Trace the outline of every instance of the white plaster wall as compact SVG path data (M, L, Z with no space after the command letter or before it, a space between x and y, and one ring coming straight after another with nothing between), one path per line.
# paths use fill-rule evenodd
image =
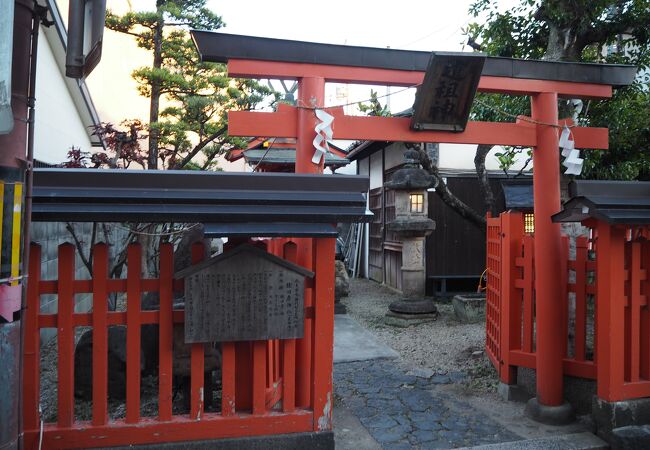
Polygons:
M401 143L391 143L385 150L385 169L387 170L394 167L404 163L404 154L406 147Z
M357 174L357 161L352 161L347 165L343 167L336 169L336 173L338 174L355 175Z
M370 160L370 189L381 187L383 184L382 156L383 151L377 151L371 155Z
M39 42L36 81L36 101L34 150L35 158L50 163L60 163L66 159L66 155L71 146L79 147L84 151L91 152L91 144L86 127L93 125L82 123L59 68L56 62L50 46L41 27Z
M367 158L363 158L365 159L358 160L358 174L363 175L368 175L369 173L369 159Z
M476 145L464 144L440 144L439 157L439 167L443 169L460 169L475 170L474 162L474 158L476 151ZM486 158L486 166L487 170L499 170L498 159L493 155L503 149L497 145L490 152ZM519 170L527 158L525 150L515 164L510 170ZM532 161L528 167L532 167Z

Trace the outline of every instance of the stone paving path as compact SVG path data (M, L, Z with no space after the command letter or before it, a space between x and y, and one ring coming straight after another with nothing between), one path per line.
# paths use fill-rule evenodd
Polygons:
M394 360L379 359L367 361L334 364L335 394L357 417L374 438L387 450L416 449L445 449L519 440L523 439L461 401L440 390L439 385L459 381L465 376L462 372L445 375L432 375L424 373L419 376L409 374Z

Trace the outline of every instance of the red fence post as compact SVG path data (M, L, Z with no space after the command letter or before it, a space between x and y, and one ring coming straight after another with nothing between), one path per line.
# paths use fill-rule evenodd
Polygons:
M518 212L501 213L501 230L502 234L501 245L501 269L500 273L501 279L501 300L500 323L501 333L500 350L502 365L500 369L500 378L503 383L510 384L516 383L516 366L510 364L510 350L521 348L521 297L515 283L517 276L516 260L521 246L521 240L524 234L524 227L523 214Z
M204 378L205 374L204 343L193 343L191 346L191 405L190 418L200 420L204 410ZM205 248L203 242L197 242L192 245L192 264L199 264L205 257Z
M522 350L527 353L535 353L535 349L533 348L533 344L535 337L534 316L535 306L539 302L535 302L535 272L534 268L535 256L535 242L532 236L523 236L522 244L523 252L522 287L523 313L522 333L523 337ZM539 328L537 330L537 338L540 334ZM536 368L537 366L538 359L536 357Z
M224 342L222 345L222 407L221 411L223 416L230 416L235 414L236 397L235 396L235 367L236 363L235 350L235 343L231 342Z
M312 353L312 336L313 318L305 317L303 338L297 340L296 349L297 354L296 367L296 406L306 408L311 407ZM312 239L308 238L302 238L298 240L298 264L310 270L313 270L313 255L311 243ZM304 299L304 305L305 311L309 311L313 305L314 290L311 286L312 280L306 280Z
M284 412L291 412L295 409L296 387L296 339L287 339L282 341L282 371L283 393L283 400L282 404ZM288 241L283 245L283 258L295 264L297 263L297 246L295 242Z
M331 429L331 419L333 403L332 392L333 346L334 319L335 247L335 238L319 238L314 240L315 254L315 300L313 352L313 372L312 402L314 413L314 431L323 431Z
M629 326L630 340L629 344L630 354L630 376L629 381L637 383L640 379L641 366L640 368L641 356L641 310L642 306L641 301L641 242L633 240L627 244L630 247L628 263L627 265L629 285L627 303L629 306Z
M624 380L624 282L624 231L619 228L611 226L603 222L598 222L596 247L597 257L596 271L598 307L597 316L597 391L600 398L607 401L616 401L622 399L622 387Z
M133 243L128 246L127 255L128 268L127 275L127 310L126 314L127 332L126 397L126 423L137 423L140 417L141 353L141 297L142 293L141 282L141 268L142 252L140 244Z
M74 306L75 249L73 245L69 243L59 245L58 262L58 310L57 317L58 331L57 335L58 343L58 426L63 427L71 427L74 421L74 324L73 320Z
M574 344L574 358L578 361L584 361L586 358L586 323L587 313L586 302L587 268L588 240L584 237L578 237L576 240L576 258L574 263L575 277L575 321Z
M266 384L266 369L267 365L266 356L266 346L268 341L253 341L253 362L252 369L253 371L252 382L249 388L252 392L252 413L255 415L259 415L265 413L266 397L265 392Z
M160 247L159 294L159 395L158 415L160 421L168 421L172 419L172 411L173 333L173 246L169 243L163 243Z
M108 248L106 244L101 243L95 245L93 249L93 302L92 323L93 327L92 336L93 341L92 352L92 425L102 425L107 422L108 366L108 330L107 326L108 300L107 282L108 276Z

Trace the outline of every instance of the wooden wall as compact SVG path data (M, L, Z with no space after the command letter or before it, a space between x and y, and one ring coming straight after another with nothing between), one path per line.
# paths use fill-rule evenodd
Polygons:
M478 278L485 269L485 232L472 224L442 202L435 192L429 192L429 217L436 222L436 228L426 241L426 267L427 277L448 278ZM461 200L474 209L485 215L486 210L476 177L447 177L447 184L450 190ZM503 204L500 179L492 179L491 183L497 203L498 213L504 209Z

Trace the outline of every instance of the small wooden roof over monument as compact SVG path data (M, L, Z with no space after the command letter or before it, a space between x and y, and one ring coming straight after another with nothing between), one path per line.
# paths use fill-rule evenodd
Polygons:
M189 223L200 222L206 224L206 234L212 237L231 236L336 236L335 223L368 222L374 216L367 210L365 196L369 183L368 177L343 175L177 171L100 170L94 169L56 169L34 169L32 221L127 222L171 222Z
M212 257L198 264L191 266L176 273L173 278L180 279L189 276L211 266L225 261L242 253L251 254L267 260L272 263L308 278L314 278L314 273L308 270L303 267L269 253L249 244L242 244L234 249Z
M628 181L608 181L580 180L569 183L569 192L571 199L565 203L563 210L552 217L554 222L579 222L591 218L604 221L610 224L650 224L650 182Z

